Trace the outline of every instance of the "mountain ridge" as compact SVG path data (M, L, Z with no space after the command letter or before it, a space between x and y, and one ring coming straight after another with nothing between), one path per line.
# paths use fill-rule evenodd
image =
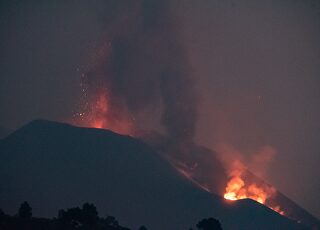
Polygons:
M50 216L54 215L53 210L75 205L84 201L94 202L102 213L111 213L119 218L119 221L127 226L134 227L139 224L144 223L152 229L187 229L199 219L212 216L220 220L224 229L256 229L259 224L262 229L276 229L280 226L287 227L291 229L305 229L304 227L276 213L252 200L243 200L235 202L229 202L218 196L200 189L177 173L175 169L150 147L141 141L129 136L122 135L106 130L76 127L66 124L42 120L37 120L30 123L0 141L1 174L1 186L0 207L13 213L21 199L29 201L34 208L35 213Z

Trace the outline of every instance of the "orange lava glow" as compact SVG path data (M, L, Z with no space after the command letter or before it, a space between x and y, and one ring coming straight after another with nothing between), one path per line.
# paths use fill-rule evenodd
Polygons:
M107 98L105 94L101 94L98 98L96 102L93 106L93 108L91 111L91 125L89 126L96 128L103 128L108 126L108 123L106 118L105 118L108 113L108 103Z
M273 187L264 185L262 186L257 186L259 185L253 183L251 184L246 184L244 180L241 176L233 176L229 181L226 187L226 192L225 190L224 198L228 200L237 200L249 198L258 202L265 205L268 198L269 198L275 193L275 189ZM279 206L274 207L268 206L271 209L277 212L282 215L284 215L284 211L281 210Z
M119 133L119 134L130 135L133 133L132 122L133 121L128 118L127 114L118 114L111 110L110 104L106 93L101 93L96 99L88 103L87 111L77 114L77 118L81 118L75 121L76 125L84 127L96 128L101 129L107 129Z
M277 212L282 215L285 215L285 212L282 210L281 210L280 206L277 206L273 207L269 206L269 208Z

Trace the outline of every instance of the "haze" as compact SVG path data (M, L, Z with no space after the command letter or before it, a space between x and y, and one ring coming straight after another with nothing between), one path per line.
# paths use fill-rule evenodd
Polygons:
M249 159L264 146L271 146L277 151L268 166L264 178L303 207L319 218L320 214L319 198L320 190L319 148L318 144L320 136L319 84L320 68L320 4L316 1L253 1L248 0L234 1L181 1L173 1L172 9L179 18L181 41L187 50L187 54L196 82L196 87L199 97L196 141L215 150L220 143L230 146ZM0 27L2 38L0 42L1 61L0 96L0 126L13 130L36 118L68 122L78 109L81 96L80 80L82 67L86 65L93 49L102 41L105 32L104 15L107 5L104 1L50 2L31 2L1 1L0 6Z

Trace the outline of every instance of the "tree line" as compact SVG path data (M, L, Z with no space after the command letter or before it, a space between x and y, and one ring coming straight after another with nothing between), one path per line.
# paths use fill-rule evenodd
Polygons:
M56 218L49 219L47 218L36 218L32 216L32 209L28 202L23 202L20 206L16 215L12 216L5 214L0 208L0 229L3 230L131 230L131 229L120 225L114 216L99 217L98 212L94 204L85 203L80 207L75 207L64 210L63 209L59 210ZM222 230L220 222L214 218L204 218L196 224L196 229L201 230ZM146 226L142 225L138 230L149 230ZM188 229L193 230L193 228Z

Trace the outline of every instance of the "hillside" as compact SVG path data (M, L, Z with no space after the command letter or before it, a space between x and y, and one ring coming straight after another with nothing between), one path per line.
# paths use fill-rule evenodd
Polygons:
M219 196L204 191L183 177L165 160L151 148L142 142L134 138L117 134L106 130L74 127L66 124L38 120L28 124L7 137L0 142L0 178L1 184L0 207L6 212L11 214L15 212L22 201L27 200L33 207L34 216L45 217L57 216L56 210L63 208L75 206L81 203L90 202L95 203L102 216L110 214L116 216L118 220L126 226L136 228L143 223L150 229L186 229L201 219L207 217L214 217L219 219L224 229L304 229L302 226L251 200L243 200L235 202L228 202Z

